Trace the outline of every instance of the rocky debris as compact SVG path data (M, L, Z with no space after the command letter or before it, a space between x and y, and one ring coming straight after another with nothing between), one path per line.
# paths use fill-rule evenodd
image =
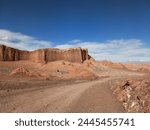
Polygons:
M71 62L75 62L80 63L84 62L84 61L89 59L88 51L87 49L77 48L65 49L67 50L54 49L48 48L50 49L41 49L33 51L24 51L9 47L8 47L4 45L0 45L0 61L12 61L25 60L29 60L31 61L45 63L53 61L63 60Z
M117 99L121 102L122 102L124 107L127 112L150 112L150 79L148 78L144 79L136 79L128 80L122 83L121 85L117 86L115 90L114 89L114 93L117 97Z

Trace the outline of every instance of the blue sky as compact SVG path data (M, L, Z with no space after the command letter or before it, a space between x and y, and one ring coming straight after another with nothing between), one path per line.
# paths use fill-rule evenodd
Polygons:
M27 49L32 50L40 48L53 47L61 48L78 47L84 47L88 48L89 52L95 59L100 60L105 59L115 61L150 61L150 37L150 0L0 0L0 42L7 45L21 49Z

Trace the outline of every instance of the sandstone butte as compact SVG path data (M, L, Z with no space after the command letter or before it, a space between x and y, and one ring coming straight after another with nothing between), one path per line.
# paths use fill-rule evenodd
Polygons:
M90 56L88 55L88 51L87 49L77 48L66 49L62 50L54 48L39 49L34 51L31 51L21 50L13 48L3 45L0 44L0 61L15 61L24 60L28 60L36 62L45 63L53 61L63 60L71 62L81 63L85 61L86 60L88 60Z

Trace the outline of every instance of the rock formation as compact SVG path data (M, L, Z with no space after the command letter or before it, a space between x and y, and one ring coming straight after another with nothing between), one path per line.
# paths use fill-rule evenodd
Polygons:
M28 60L36 62L40 62L45 63L53 61L64 60L71 62L75 62L82 63L84 61L89 59L88 50L86 49L78 48L74 48L66 50L54 49L48 48L50 49L41 49L33 51L24 51L9 47L8 47L4 45L0 45L0 61L13 61L24 60Z
M150 79L148 78L141 79L136 78L134 79L129 79L126 81L122 83L114 89L114 93L117 97L117 99L121 102L122 102L124 107L127 112L150 112L150 92L149 94L150 90Z

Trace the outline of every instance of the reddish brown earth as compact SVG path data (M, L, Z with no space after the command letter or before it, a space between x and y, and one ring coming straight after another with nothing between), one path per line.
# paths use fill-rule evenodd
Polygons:
M87 61L83 63L74 63L63 61L50 62L46 64L32 62L26 61L8 61L2 62L1 60L0 65L0 112L126 112L122 104L116 97L113 93L111 89L112 86L118 86L118 82L122 85L122 81L126 81L126 79L130 79L136 77L144 77L145 73L129 71L128 70L120 69L109 68L98 63L93 61Z
M122 103L124 107L127 112L150 112L150 77L147 77L143 78L138 78L128 79L117 86L112 87L113 90L115 95L116 95L118 100Z
M41 62L36 62L28 60L8 61L0 61L0 112L149 112L149 92L150 94L149 78L150 76L149 71L144 71L134 70L130 68L135 68L135 65L130 64L130 66L119 63L120 64L110 63L98 62L93 59L89 60L85 60L83 63L66 61L67 60L61 60L50 62L45 63ZM149 65L138 65L138 67L147 67L149 70Z

